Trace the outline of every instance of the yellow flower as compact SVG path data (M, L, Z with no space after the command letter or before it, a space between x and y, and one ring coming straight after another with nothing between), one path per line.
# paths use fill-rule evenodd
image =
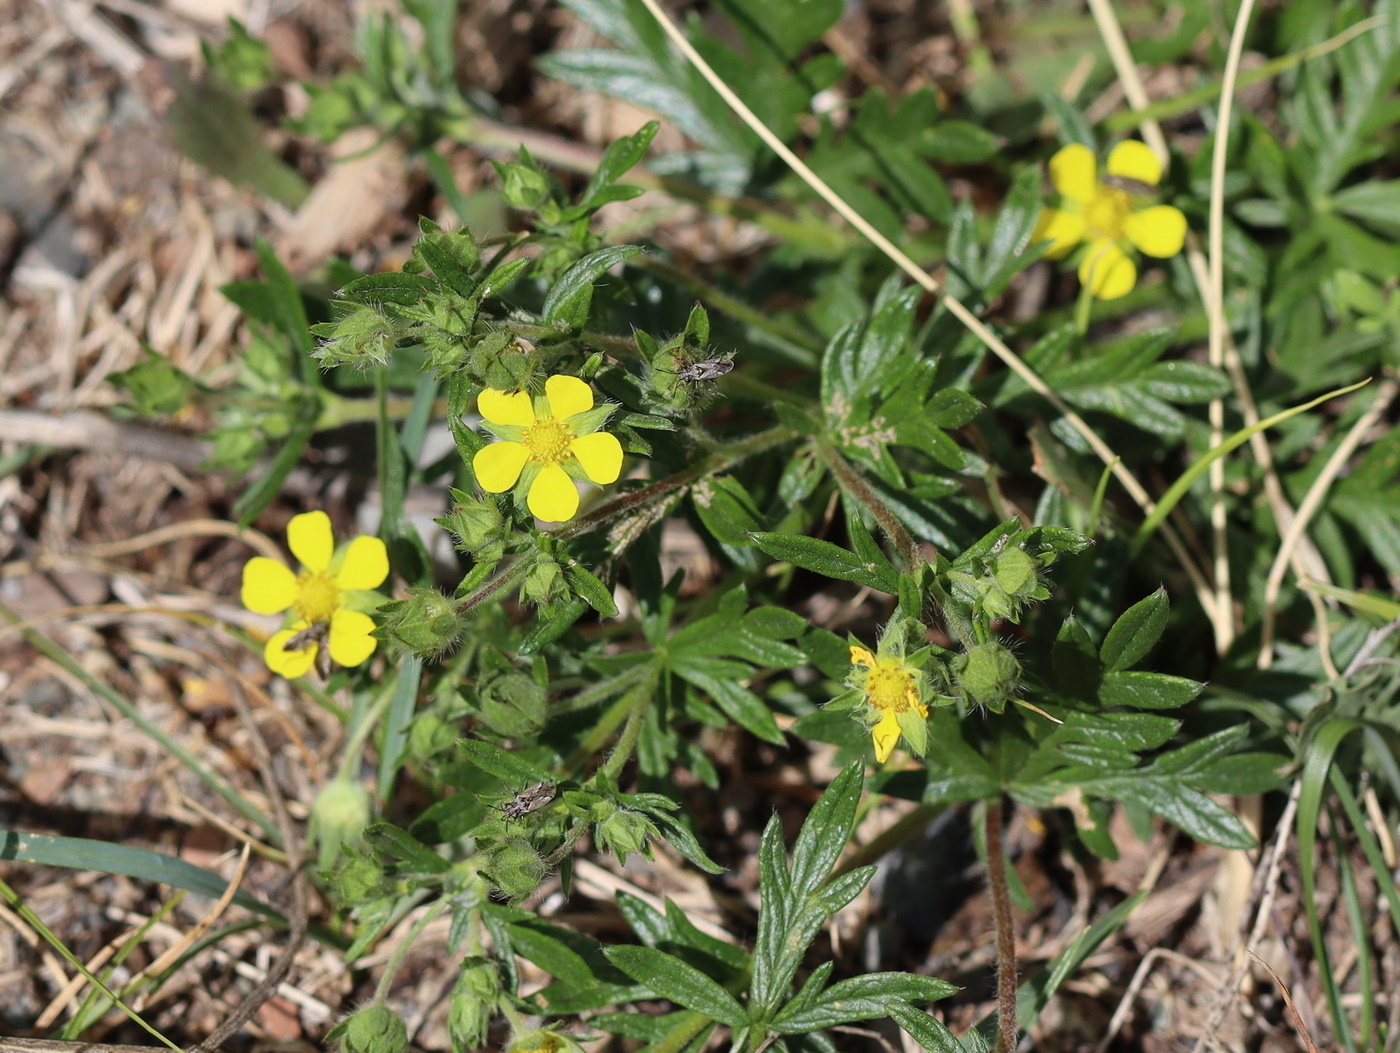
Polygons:
M479 485L488 493L502 493L515 487L517 495L525 494L527 506L534 516L548 522L563 522L575 516L580 502L574 479L605 485L616 481L621 471L623 452L617 437L598 430L614 410L611 405L595 406L591 388L576 376L553 375L545 383L545 395L532 398L526 391L510 393L489 388L481 392L477 405L488 430L500 440L477 451L471 463Z
M1064 147L1051 158L1049 166L1051 180L1062 199L1062 209L1043 209L1032 240L1052 242L1045 255L1058 260L1084 240L1088 245L1079 267L1079 278L1095 297L1106 300L1122 297L1136 285L1136 266L1124 249L1124 241L1149 256L1167 259L1181 251L1187 227L1185 216L1173 206L1161 205L1137 208L1141 195L1132 191L1133 184L1142 184L1144 190L1158 185L1163 170L1157 156L1142 142L1127 139L1113 148L1107 161L1107 178L1098 178L1094 153L1079 143Z
M371 635L375 623L364 611L352 608L374 604L364 593L381 585L390 573L385 544L378 537L360 536L336 550L329 517L324 512L316 511L294 516L287 529L289 547L303 567L298 575L278 560L255 556L244 566L241 595L245 608L263 615L289 611L290 622L266 642L263 656L271 671L294 679L309 672L323 643L328 645L330 658L344 667L361 665L375 651L377 642ZM297 637L295 650L284 646Z
M868 708L865 721L872 724L871 731L877 762L885 763L903 734L912 752L923 754L926 744L926 723L928 709L923 700L924 673L905 660L902 654L884 652L874 653L859 645L850 645L852 673L847 682L852 689L861 693Z

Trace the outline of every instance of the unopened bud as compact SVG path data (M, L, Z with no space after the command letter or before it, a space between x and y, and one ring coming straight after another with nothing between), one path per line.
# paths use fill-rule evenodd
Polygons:
M342 1044L343 1053L403 1053L408 1047L407 1029L403 1020L387 1006L380 1002L375 1002L357 1012L332 1031L332 1037L339 1038Z
M508 899L514 901L522 899L536 889L547 873L547 866L543 857L528 841L522 838L511 838L487 854L482 869L499 891Z
M383 633L415 655L427 659L435 658L454 647L462 633L462 617L451 600L436 589L421 587L410 587L408 598L383 604L378 608L384 618Z
M342 778L336 778L322 788L312 805L309 824L310 841L319 846L318 860L321 867L326 868L333 864L343 845L358 845L362 834L371 817L371 799L369 791L363 784Z
M953 665L957 682L969 704L986 707L995 713L1002 713L1007 702L1019 689L1021 666L1011 651L1000 643L991 642L979 645L958 656Z

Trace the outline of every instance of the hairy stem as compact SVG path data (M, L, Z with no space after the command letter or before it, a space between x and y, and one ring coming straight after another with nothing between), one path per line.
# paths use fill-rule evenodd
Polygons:
M998 1036L993 1053L1013 1053L1018 1043L1017 1017L1017 969L1015 939L1009 889L1006 877L1003 838L1004 821L1002 800L1000 795L987 803L985 822L986 862L994 915L997 967Z
M836 477L843 491L872 513L881 529L894 545L909 570L916 568L924 561L916 542L899 520L862 477L829 442L820 439L815 445L818 455Z

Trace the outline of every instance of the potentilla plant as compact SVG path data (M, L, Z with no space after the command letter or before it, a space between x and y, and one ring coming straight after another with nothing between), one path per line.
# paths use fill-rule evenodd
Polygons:
M289 534L303 574L254 560L244 593L254 610L291 609L290 623L268 642L270 666L285 677L311 675L304 623L326 625L335 683L368 695L353 745L379 744L381 781L410 772L439 794L419 815L396 815L380 782L384 816L344 827L322 821L322 878L354 927L351 961L415 904L429 904L416 925L445 914L465 978L450 995L454 1041L521 1049L574 1048L576 1014L591 1013L590 1026L654 1043L694 1044L719 1027L750 1052L827 1028L888 1015L926 1046L955 1041L921 1006L953 991L941 981L896 972L838 980L829 961L794 986L817 929L865 886L874 870L839 868L862 793L882 791L939 805L976 802L997 906L1001 1046L1014 1042L1016 962L1001 837L1006 798L1034 808L1065 807L1086 850L1110 856L1109 802L1126 801L1219 845L1249 846L1251 835L1206 791L1261 781L1257 760L1238 766L1243 729L1172 746L1181 723L1163 714L1195 698L1199 682L1137 669L1168 623L1165 592L1143 599L1096 637L1076 620L1037 613L1054 594L1053 570L1094 556L1089 539L1069 528L1003 521L972 535L941 511L970 455L950 434L978 416L978 400L939 377L937 321L916 332L917 294L888 279L869 310L832 334L813 384L770 386L755 354L705 376L687 363L728 361L701 306L682 311L675 333L616 332L634 293L636 246L595 247L581 225L572 250L551 221L547 269L516 256L535 236L522 232L486 258L469 233L425 226L407 271L350 280L317 327L316 359L377 378L382 489L402 493L414 436L440 391L457 449L442 519L463 564L452 590L433 585L407 524L387 515L380 547L404 584L375 610L379 626L353 648L336 625L353 590L380 586L385 572L359 538L337 563L315 513L296 518ZM625 861L665 845L708 873L724 871L697 837L672 774L681 766L712 787L719 782L700 730L737 725L777 747L796 737L835 742L852 758L809 817L790 859L771 825L759 856L764 911L751 949L700 934L680 913L618 902L643 944L609 946L539 918L529 908L545 882L564 881L585 845ZM843 639L793 611L783 581L799 570L830 587L858 586L886 599L888 619ZM685 517L737 578L698 599L685 598L685 575L662 576L659 539L666 520ZM400 357L418 363L417 396L402 425L388 412L390 379ZM1011 231L1029 245L1039 208L1029 198L997 221L999 245ZM620 174L646 148L652 128L611 147L604 170ZM555 977L543 991L520 991L517 955ZM644 1019L623 1006L664 997L687 1011ZM384 1022L381 1000L340 1031L346 1040ZM538 182L506 180L517 205L542 208ZM819 510L840 504L846 516L823 538ZM708 405L750 425L721 427L700 417ZM368 661L379 644L393 657L382 680ZM813 664L832 679L795 681L790 674Z

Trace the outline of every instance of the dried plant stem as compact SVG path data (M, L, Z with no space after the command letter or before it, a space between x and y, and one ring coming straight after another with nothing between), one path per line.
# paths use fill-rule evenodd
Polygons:
M1224 308L1224 189L1234 96L1245 37L1255 0L1242 0L1232 32L1222 82L1221 97L1212 159L1208 238L1209 266L1209 293L1206 299L1209 321L1208 362L1215 369L1223 368L1227 326ZM1227 508L1225 496L1225 465L1223 457L1210 466L1211 520L1213 539L1213 575L1218 605L1225 615L1215 622L1217 650L1223 653L1233 641L1236 632L1230 581L1227 536ZM1224 402L1217 398L1209 406L1212 446L1224 438Z
M677 48L733 110L815 193L927 292L940 296L944 307L1038 395L1047 400L1080 435L1144 512L1150 514L1155 505L1148 492L1102 438L1036 373L960 301L943 290L940 284L853 208L779 139L723 81L655 0L641 0ZM1217 616L1215 598L1207 579L1177 532L1164 524L1162 534L1191 581L1201 604L1214 623Z
M1018 1043L1017 1016L1017 969L1015 937L1009 889L1005 871L1003 803L998 795L987 802L985 824L986 857L989 889L992 900L995 930L997 967L997 1013L998 1035L993 1053L1014 1053Z
M1386 412L1400 390L1400 382L1387 377L1378 388L1374 402L1351 428L1309 488L1294 518L1285 531L1267 579L1263 603L1263 616L1258 668L1267 668L1272 664L1274 631L1276 622L1275 606L1282 582L1296 544L1320 506L1335 479L1357 448ZM1337 673L1331 666L1330 656L1323 647L1322 655L1331 676L1336 679Z

